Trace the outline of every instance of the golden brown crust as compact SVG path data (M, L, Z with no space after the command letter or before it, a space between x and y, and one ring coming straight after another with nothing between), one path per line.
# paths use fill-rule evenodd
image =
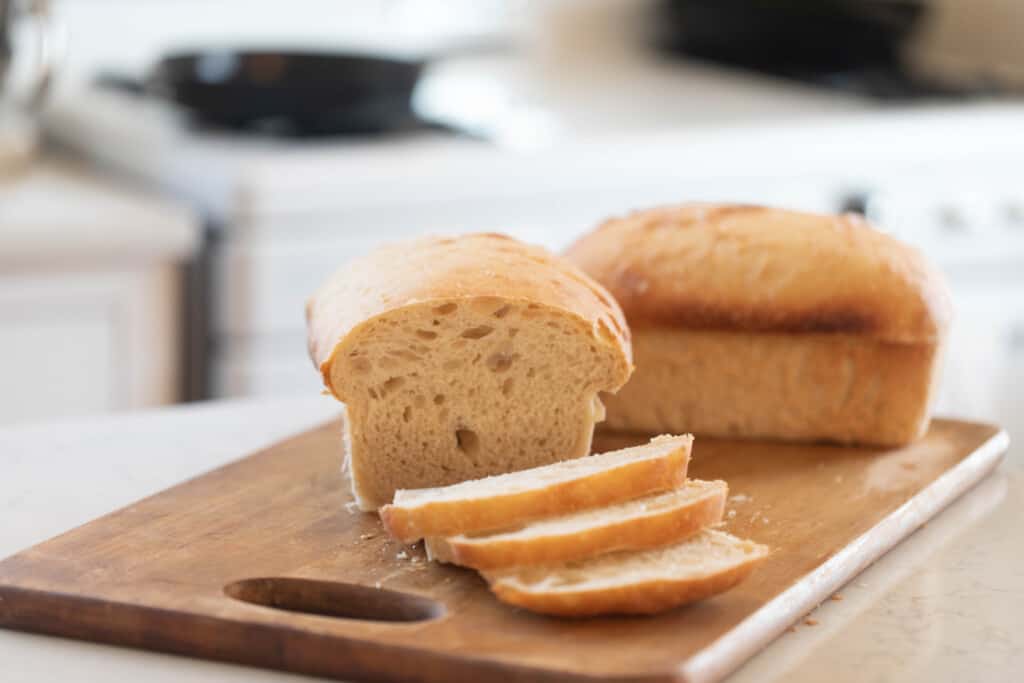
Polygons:
M446 536L505 528L533 520L612 504L681 486L685 481L693 439L686 439L681 446L660 457L639 459L613 469L594 472L573 480L556 483L541 489L503 495L433 502L409 507L391 504L380 508L380 515L385 528L393 537L407 543L431 536Z
M537 538L493 541L456 537L443 540L447 547L433 554L446 561L480 570L486 570L528 565L555 564L583 559L614 551L654 548L682 541L706 527L721 521L728 489L724 486L689 505L668 509L655 514L610 522L606 525L574 533L543 536Z
M563 311L586 323L597 343L611 352L618 360L620 385L628 379L632 361L629 334L621 309L607 291L573 265L542 248L524 244L506 236L492 233L445 237L427 237L384 246L352 261L332 276L306 304L309 352L329 391L344 402L343 388L332 385L332 368L335 352L347 336L378 316L411 305L436 300L445 302L488 299L531 303Z
M838 442L897 446L912 442L927 430L930 406L937 385L939 349L933 344L895 344L847 334L758 334L641 327L633 332L638 368L628 384L615 395L605 396L608 429L644 433L687 429L701 436Z
M611 291L621 305L631 325L746 332L827 333L857 334L886 341L913 343L936 341L943 336L951 316L950 296L941 275L915 250L872 228L865 220L852 214L839 216L804 213L755 206L694 204L652 209L609 220L570 247L566 256Z
M576 590L532 591L523 589L513 581L497 578L489 587L500 601L538 613L564 617L584 617L619 614L655 614L716 595L731 589L742 581L768 556L764 553L756 555L723 571L696 578L654 580L595 588L583 588Z

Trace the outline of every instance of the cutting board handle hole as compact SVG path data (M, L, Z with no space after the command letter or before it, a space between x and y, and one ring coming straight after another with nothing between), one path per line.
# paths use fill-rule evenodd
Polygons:
M391 622L418 622L440 617L446 611L441 603L418 595L348 583L286 577L242 579L225 586L224 591L228 597L251 604L292 612L359 620Z

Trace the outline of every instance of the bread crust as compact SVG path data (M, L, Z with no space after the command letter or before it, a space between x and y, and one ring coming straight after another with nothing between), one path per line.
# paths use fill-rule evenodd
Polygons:
M498 577L490 583L491 590L500 601L538 613L562 617L586 617L617 614L630 615L644 615L658 613L716 595L729 590L744 580L767 556L766 550L720 572L695 578L647 580L629 584L574 590L536 591L525 590L514 581Z
M914 249L878 231L858 215L822 215L755 206L693 203L646 210L609 220L571 246L565 255L608 289L619 302L634 329L645 326L741 332L818 333L848 333L884 341L906 343L934 343L943 337L951 319L950 297L942 276Z
M379 511L385 529L396 538L409 544L425 537L454 535L505 528L540 518L560 515L611 504L678 487L685 483L693 438L686 438L679 446L659 457L634 460L614 468L590 473L577 479L555 483L544 488L510 494L432 502L408 507L392 504L383 506Z
M530 539L501 540L475 539L461 536L444 539L431 539L430 550L432 556L460 565L482 570L528 565L554 564L583 559L614 551L647 549L679 542L722 520L728 489L724 482L715 482L722 485L687 505L669 509L652 514L615 521L584 531L543 536Z
M608 429L641 433L687 429L700 436L837 442L897 446L909 443L923 435L929 423L929 407L937 387L940 349L933 344L895 344L847 334L759 334L641 327L633 333L639 365L629 383L613 396L605 396Z
M332 370L335 359L345 339L378 317L406 306L435 301L488 300L535 304L562 311L585 323L595 343L614 357L617 365L617 383L601 390L614 392L627 380L632 370L630 334L621 309L609 292L569 262L539 247L524 244L502 234L481 233L454 237L426 237L384 246L350 262L332 276L306 303L308 349L313 362L322 375L326 389L343 402L347 399Z

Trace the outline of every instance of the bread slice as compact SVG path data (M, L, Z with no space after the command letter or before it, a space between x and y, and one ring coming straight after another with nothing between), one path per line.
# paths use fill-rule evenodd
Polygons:
M573 244L565 255L614 294L632 329L636 371L627 385L606 403L609 427L637 432L685 430L701 435L901 446L925 434L952 312L949 290L940 272L917 250L874 228L860 216L813 214L759 206L692 203L645 210L608 221ZM700 387L700 391L679 392L679 386Z
M396 491L393 504L381 507L380 514L385 527L391 535L405 542L412 542L424 537L453 535L510 528L536 519L614 504L653 493L677 488L685 482L693 438L689 435L655 437L647 444L521 471L461 483L445 487Z
M483 572L498 600L539 613L569 617L580 617L610 614L652 614L709 597L730 589L746 578L769 554L768 547L716 530L706 530L682 543L648 550L614 553L579 562L543 567L527 567Z
M525 565L552 564L584 559L614 551L647 549L679 542L720 521L729 489L724 481L689 480L680 488L606 507L538 521L516 530L488 535L460 535L447 538L433 537L426 539L429 558L484 570Z
M565 260L500 234L475 234L448 238L428 237L385 246L355 260L330 278L307 304L309 351L327 389L347 406L344 440L354 496L361 508L371 511L391 501L395 490L439 486L588 455L594 425L605 417L598 392L614 392L626 382L632 369L628 330L617 304L600 286Z

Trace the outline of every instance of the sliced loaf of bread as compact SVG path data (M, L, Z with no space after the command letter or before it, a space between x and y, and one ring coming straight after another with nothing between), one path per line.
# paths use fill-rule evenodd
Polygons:
M350 262L325 282L307 304L309 351L328 391L347 405L344 438L354 497L362 509L374 510L391 501L395 490L440 486L588 455L595 423L605 418L599 392L612 393L625 383L632 370L629 333L617 304L603 289L573 265L543 249L494 233L451 237L427 237L384 246Z
M413 542L425 537L453 535L512 528L533 520L611 505L654 493L678 488L684 484L693 440L691 435L655 437L647 444L516 472L463 482L444 487L396 491L393 503L379 509L386 531L403 542Z
M715 530L706 530L681 543L647 550L613 553L582 561L548 566L526 567L482 572L500 601L540 613L560 616L579 617L607 614L652 614L719 594L741 582L769 554L768 547Z
M689 480L680 488L597 509L591 509L538 521L512 531L480 535L465 534L447 538L433 537L427 539L427 552L431 559L484 570L526 565L553 564L579 560L615 551L647 549L679 542L720 521L729 489L724 481Z

